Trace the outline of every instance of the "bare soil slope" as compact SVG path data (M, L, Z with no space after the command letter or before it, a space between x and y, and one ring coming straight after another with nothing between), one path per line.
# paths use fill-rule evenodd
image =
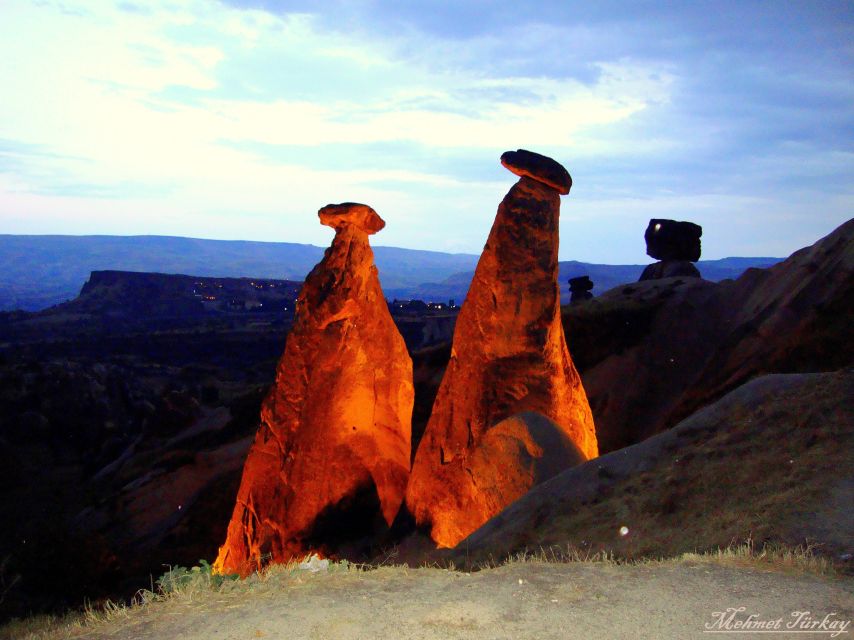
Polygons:
M822 374L774 374L755 379L666 432L638 444L601 457L566 471L531 490L457 546L453 557L460 562L500 558L524 549L571 546L612 552L622 557L665 556L728 545L747 538L798 545L806 540L818 545L818 550L850 566L854 546L854 396L854 371Z
M627 566L604 563L549 564L537 562L522 562L469 574L437 569L385 568L369 572L287 573L254 585L236 585L232 592L198 594L155 603L91 627L56 633L53 638L84 638L92 640L149 639L176 638L194 640L261 638L367 640L379 638L448 640L458 638L497 640L527 638L564 640L568 638L603 639L678 639L710 637L703 632L716 621L715 612L745 606L741 619L752 613L763 619L783 618L783 624L792 621L793 611L809 611L812 618L842 621L854 619L854 585L850 582L803 575L787 575L685 560ZM762 637L793 637L769 634Z

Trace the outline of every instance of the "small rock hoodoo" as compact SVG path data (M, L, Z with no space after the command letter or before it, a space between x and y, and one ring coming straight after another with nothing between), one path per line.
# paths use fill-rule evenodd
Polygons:
M570 288L571 299L570 302L575 303L582 302L593 298L591 291L595 285L587 275L568 279L568 283Z
M297 317L277 369L276 381L262 405L260 427L247 457L233 515L214 567L217 572L246 575L266 561L282 562L314 550L332 553L342 545L353 545L390 527L404 498L411 456L411 418L413 403L412 362L386 306L368 237L386 225L374 209L362 204L346 203L326 206L318 212L321 222L337 232L322 261L310 272L299 295Z
M646 254L659 261L646 267L640 277L639 281L679 276L700 278L701 274L693 263L699 260L701 253L701 245L702 227L691 222L662 219L651 219L644 235L647 248Z
M561 194L568 194L573 182L565 168L551 158L522 149L502 154L501 163L520 178L502 201L456 324L450 362L442 380L426 430L417 450L405 501L418 526L429 529L432 539L442 547L452 547L533 486L564 469L599 454L591 411L579 376L570 358L561 321L558 276L558 226Z

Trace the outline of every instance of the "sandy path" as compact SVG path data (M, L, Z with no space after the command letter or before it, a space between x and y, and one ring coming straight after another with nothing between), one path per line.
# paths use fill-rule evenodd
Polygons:
M833 613L833 621L854 620L854 580L848 579L829 580L810 576L794 576L691 562L620 566L598 563L547 564L532 561L469 574L433 569L386 568L369 572L303 573L274 584L259 584L253 592L212 593L155 604L89 630L79 638L216 640L258 638L285 639L452 639L456 638L499 639L534 638L542 639L735 638L825 638L831 634L714 634L704 633L704 624L713 622L713 612L732 607L747 607L744 615L755 613L763 620L782 618L785 626L793 611L809 611L816 620ZM854 638L854 622L836 638Z

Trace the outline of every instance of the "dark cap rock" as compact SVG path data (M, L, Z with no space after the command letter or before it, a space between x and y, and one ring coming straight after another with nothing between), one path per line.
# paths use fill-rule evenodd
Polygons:
M553 188L563 195L569 194L572 184L572 180L568 172L561 164L549 157L522 149L515 151L508 151L502 154L500 159L503 166L516 175L529 177Z
M664 219L651 219L644 235L647 247L646 253L651 257L657 260L668 261L686 261L695 262L699 260L701 253L701 246L702 226L689 222Z
M588 291L593 289L594 284L588 275L576 277L568 279L571 292L582 291Z
M322 224L338 230L348 225L352 225L371 235L384 228L385 222L370 206L358 203L342 203L340 204L329 204L319 210L318 215Z

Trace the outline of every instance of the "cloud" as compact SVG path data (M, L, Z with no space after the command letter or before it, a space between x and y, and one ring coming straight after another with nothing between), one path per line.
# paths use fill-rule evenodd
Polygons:
M562 256L588 260L643 261L642 233L647 217L666 215L707 221L707 258L731 253L767 232L759 223L743 225L742 218L764 221L779 215L778 235L795 249L850 216L852 102L850 16L844 5L787 4L786 11L767 11L756 5L723 2L687 7L598 3L424 2L305 2L94 2L85 13L59 2L29 3L9 1L0 28L1 83L0 122L0 232L154 233L326 243L312 212L332 200L365 200L390 221L379 242L421 248L480 251L497 204L513 180L496 162L502 150L527 146L566 162L576 182L566 202Z

